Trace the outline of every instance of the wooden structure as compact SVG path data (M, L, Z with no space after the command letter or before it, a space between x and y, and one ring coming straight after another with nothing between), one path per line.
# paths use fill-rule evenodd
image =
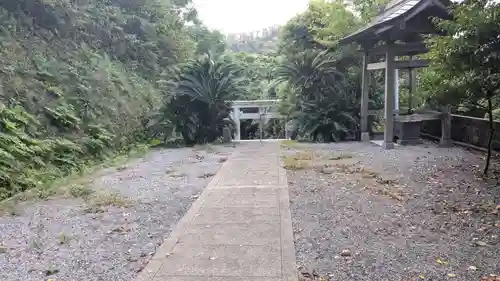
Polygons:
M368 108L370 77L370 71L385 70L385 108L384 112L385 124L383 148L388 149L394 148L394 139L395 121L411 126L410 130L401 129L402 132L414 132L422 120L435 117L420 115L404 120L394 116L396 84L395 75L397 69L407 69L410 73L410 98L416 89L416 77L414 69L428 66L428 60L414 58L417 55L429 52L423 41L423 36L438 33L432 20L433 17L446 18L450 16L448 8L449 2L442 0L392 0L376 18L371 24L342 39L341 44L359 43L363 53L363 66L361 105L361 141L369 141L368 122Z

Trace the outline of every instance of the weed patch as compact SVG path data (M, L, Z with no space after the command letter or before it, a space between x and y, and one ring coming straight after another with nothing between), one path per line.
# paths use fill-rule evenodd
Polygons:
M71 197L76 198L88 198L92 193L93 195L94 191L90 186L86 185L72 185L68 188L68 192Z
M352 154L348 153L339 153L341 154L337 154L329 155L328 160L336 161L339 160L345 159L349 159L355 157Z
M205 172L207 173L205 173L197 178L203 178L207 179L205 178L210 178L216 175L213 173Z
M301 160L291 157L286 157L283 159L284 167L287 170L300 170L308 168L310 165L307 161Z
M84 211L86 213L98 213L105 212L108 207L120 207L125 208L131 206L133 202L130 200L118 194L114 193L94 193L93 196L89 197L86 201L87 206Z
M284 147L288 147L295 148L300 146L300 143L294 140L284 140L282 141L281 142L281 146Z
M0 214L7 214L12 216L19 215L16 203L14 200L6 200L0 204Z

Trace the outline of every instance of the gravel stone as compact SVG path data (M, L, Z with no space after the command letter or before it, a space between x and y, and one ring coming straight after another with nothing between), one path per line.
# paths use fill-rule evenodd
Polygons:
M110 169L93 180L93 188L97 190L117 193L133 202L129 207L111 207L103 212L85 212L84 200L55 198L46 201L28 202L18 205L20 214L16 216L4 215L0 217L0 245L5 251L0 251L0 280L38 281L47 279L62 280L77 280L132 281L145 266L158 247L189 208L211 179L203 176L208 173L215 174L222 164L220 160L230 155L233 149L228 146L215 146L208 149L190 148L155 150L142 159L134 161L123 167ZM182 176L172 176L174 172Z
M331 174L322 173L320 169L291 170L287 172L290 190L291 208L298 265L308 268L315 268L320 276L316 280L330 279L338 281L357 280L478 280L490 274L500 275L500 216L493 211L500 201L500 191L494 171L492 179L484 180L477 177L484 163L484 154L456 147L450 148L440 148L429 142L416 146L399 146L392 150L383 150L380 146L356 142L332 144L301 144L302 149L313 150L319 155L323 153L337 154L346 152L352 154L353 158L329 162L337 171ZM352 249L352 255L348 258L341 257L343 249ZM283 154L297 153L296 149L285 148ZM473 241L481 241L487 245L480 247ZM499 165L495 162L492 169L498 171Z

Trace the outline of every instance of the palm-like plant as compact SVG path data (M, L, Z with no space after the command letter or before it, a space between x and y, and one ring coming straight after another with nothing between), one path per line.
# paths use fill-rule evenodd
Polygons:
M189 143L199 143L210 142L222 136L222 131L223 127L229 124L232 101L245 91L242 81L236 74L238 70L234 65L226 61L216 60L209 54L187 64L182 70L175 82L175 95L170 104L170 110L175 111L176 128L182 133L185 140Z
M356 95L349 90L350 84L345 75L336 69L338 64L333 55L324 51L309 51L295 57L284 63L276 69L278 78L277 83L286 82L290 87L295 103L288 116L296 121L298 135L304 138L312 138L313 140L338 141L355 132L358 126Z
M337 70L336 66L337 64L336 60L328 53L324 51L308 51L292 57L289 61L286 61L276 68L277 83L286 82L293 88L301 89L302 95L306 92L314 92L319 87L335 87L339 86L338 81L342 80L343 74Z

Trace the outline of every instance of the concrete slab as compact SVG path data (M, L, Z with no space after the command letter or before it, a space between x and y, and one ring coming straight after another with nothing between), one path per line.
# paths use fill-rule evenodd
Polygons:
M158 277L153 280L154 281L282 281L282 279L278 277L223 277L219 276L217 277L195 276L161 276L163 277Z
M221 189L214 188L206 194L206 199L204 203L204 207L220 208L229 207L266 207L270 208L273 207L278 208L279 204L279 196L278 189L251 188Z
M279 207L232 207L210 208L203 207L198 215L193 219L192 224L197 224L236 223L272 223L279 224L280 220L279 211Z
M227 171L222 177L221 181L227 186L250 185L250 186L263 185L277 185L278 178L279 174L276 168L277 163L273 163L271 164L267 163L263 165L251 166L251 163L246 162L240 165L235 165L233 170Z
M242 175L238 175L230 176L230 179L224 178L224 186L237 186L241 184L244 185L251 185L255 186L262 185L278 185L279 180L278 175L269 175L265 173L254 172L254 173L249 173ZM252 177L249 176L252 174Z
M171 256L166 259L156 276L194 275L199 276L268 276L281 277L281 250L279 245L271 246L250 246L228 245L202 245L196 244L194 248L192 244L186 244L180 243L175 249Z
M243 188L235 189L231 190L225 189L227 190L217 190L217 188L221 186L225 186L226 182L220 182L220 184L209 190L205 190L208 200L211 200L219 198L223 199L236 196L240 196L243 198L252 198L252 200L257 197L261 197L278 196L280 192L279 191L277 186L273 185L267 185L268 189L262 189L267 186L262 186L241 185L237 187L245 187Z
M216 189L246 189L250 188L259 189L273 189L277 187L274 185L267 185L249 186L241 185L235 186L231 186L219 185L213 188Z
M221 244L230 245L275 245L281 243L280 234L281 236L281 229L279 224L275 223L247 223L231 224L224 223L220 224L205 224L191 225L187 230L179 242L192 244L196 243L208 245L217 245Z

